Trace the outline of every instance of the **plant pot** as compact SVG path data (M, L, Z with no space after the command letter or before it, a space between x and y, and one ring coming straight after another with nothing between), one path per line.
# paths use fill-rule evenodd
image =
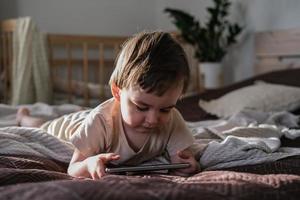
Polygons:
M218 88L222 86L222 82L223 76L221 63L200 63L199 66L199 70L201 77L202 81L201 81L204 86L205 89L214 89Z

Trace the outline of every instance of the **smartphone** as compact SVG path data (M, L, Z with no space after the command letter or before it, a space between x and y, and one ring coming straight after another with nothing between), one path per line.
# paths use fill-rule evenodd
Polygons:
M124 166L118 167L107 167L105 170L106 173L120 173L137 172L141 172L158 171L163 170L178 169L187 168L191 165L188 163L175 163L171 164L162 164L148 165L134 166L130 166L122 167Z

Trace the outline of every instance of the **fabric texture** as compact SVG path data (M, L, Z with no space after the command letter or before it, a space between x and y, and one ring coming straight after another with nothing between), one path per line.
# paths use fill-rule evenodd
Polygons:
M70 138L82 123L85 118L87 117L91 110L89 108L88 110L84 110L64 115L52 120L50 120L44 123L40 128L50 134L58 138L67 142L69 142Z
M219 117L228 117L233 115L244 109L250 109L263 111L267 112L278 111L292 111L295 109L300 107L300 88L296 87L277 84L266 83L260 81L252 85L235 90L224 95L217 99L206 101L199 99L199 106L207 112L215 115Z
M71 177L67 173L68 163L71 158L72 149L62 141L38 129L33 129L18 127L9 127L11 128L0 129L0 141L1 145L0 152L0 193L1 199L6 199L17 200L21 199L28 200L37 199L86 199L88 200L105 199L109 200L114 199L122 200L129 199L179 199L183 199L196 200L200 197L207 200L222 199L242 199L246 200L259 199L288 199L295 200L299 199L300 191L300 156L290 157L274 162L264 163L257 165L248 165L240 167L234 167L219 171L204 171L188 177L182 177L178 176L152 173L129 176L130 175L107 175L97 181L88 179Z
M284 174L272 174L262 175L250 173L241 173L230 171L207 171L188 177L184 177L165 175L142 175L138 176L108 175L96 181L87 179L72 179L64 174L51 171L41 170L30 170L0 169L0 178L1 182L0 193L1 199L22 200L58 199L71 200L77 199L84 200L129 200L137 200L141 199L146 200L166 199L175 200L197 200L201 199L210 200L222 199L241 200L239 199L247 200L260 199L258 200L279 199L298 200L300 193L300 176ZM269 167L270 171L275 169Z
M242 112L238 113L227 120L209 121L201 121L197 123L188 123L196 139L196 142L203 150L200 161L200 166L206 170L214 170L240 166L258 164L272 162L288 157L300 155L300 148L286 147L282 147L281 143L281 139L283 136L292 140L300 138L300 129L293 129L299 122L299 117L287 112L267 113L261 111L243 110Z
M0 104L0 127L17 126L18 126L17 119L16 121L16 116L17 112L20 107L26 107L30 111L30 115L34 117L42 117L43 119L50 120L57 118L63 115L82 110L82 107L77 105L69 104L54 105L50 105L43 103L40 102L32 104L27 104L15 106L4 104Z
M98 154L100 152L113 152L120 155L120 159L116 161L112 164L120 164L135 165L140 164L155 157L164 154L166 150L169 155L174 155L178 152L176 151L185 149L193 144L194 139L190 131L179 113L175 108L171 110L169 123L158 128L148 135L142 147L136 152L131 146L124 131L119 104L116 104L113 98L95 108L91 112L84 120L82 124L73 135L70 140L74 146L82 152L86 156L90 156Z
M13 105L26 104L30 103L39 102L52 103L52 85L46 47L46 40L45 35L39 32L37 27L30 17L26 17L24 18L18 18L16 25L16 29L13 33L13 47L12 76L12 97L11 102Z
M73 152L72 146L45 132L40 129L36 128L14 127L9 127L5 128L0 128L0 155L19 155L34 156L46 158L50 158L58 161L66 163L70 162Z

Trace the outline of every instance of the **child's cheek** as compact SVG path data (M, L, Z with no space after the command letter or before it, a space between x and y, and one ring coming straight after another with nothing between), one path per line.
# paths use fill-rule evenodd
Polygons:
M143 115L141 113L137 112L131 112L128 116L124 117L124 119L129 125L133 126L137 126L143 123Z
M170 120L170 114L164 114L166 115L162 115L160 119L160 123L163 124L165 124L169 122Z

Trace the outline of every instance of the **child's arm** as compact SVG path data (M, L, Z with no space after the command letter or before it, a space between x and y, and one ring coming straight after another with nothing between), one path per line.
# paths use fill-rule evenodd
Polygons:
M190 167L182 169L179 169L175 171L174 172L175 175L186 176L192 174L194 174L200 171L200 167L199 162L196 161L194 155L192 151L187 148L187 149L180 151L178 151L176 155L170 156L171 162L172 163L189 163L190 165Z
M119 155L112 153L104 153L89 157L85 157L78 149L75 149L71 160L68 169L68 174L75 177L86 177L94 179L98 179L104 176L105 174L105 170L106 164L110 161L114 160L118 160L120 157Z

